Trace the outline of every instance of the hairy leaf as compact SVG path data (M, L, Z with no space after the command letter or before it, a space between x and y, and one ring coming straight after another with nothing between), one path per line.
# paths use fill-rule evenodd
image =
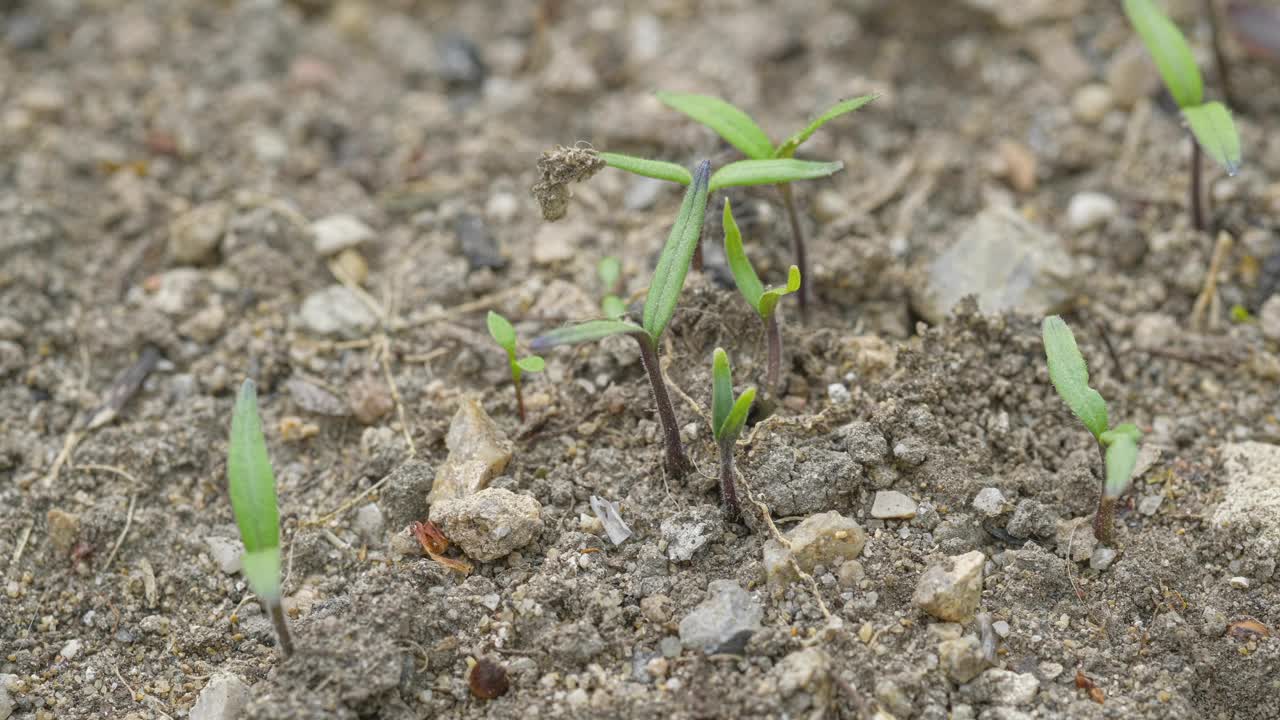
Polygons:
M778 303L783 296L798 291L801 285L801 275L798 267L793 265L789 268L787 285L780 287L770 288L762 294L758 310L761 316L767 319L774 311Z
M1128 488L1132 479L1132 474L1136 466L1138 451L1138 443L1142 433L1132 424L1124 424L1102 434L1100 439L1107 447L1105 455L1106 477L1104 493L1106 497L1120 497Z
M623 334L644 334L644 329L634 323L616 320L593 320L556 329L538 337L529 343L531 349L538 352L560 345L572 345L595 341L614 335Z
M657 264L644 305L643 326L648 335L656 342L674 314L693 255L700 240L709 191L710 162L704 160L696 168L693 182L687 190L678 215Z
M738 397L731 410L721 427L720 432L716 439L719 443L736 442L738 436L744 426L757 392L756 387L749 387Z
M731 273L740 292L749 304L758 310L764 288L745 253L740 230L732 213L730 200L726 197L723 212L724 248Z
M767 134L742 110L719 98L696 94L683 94L660 92L656 95L660 101L672 108L683 113L711 129L749 158L762 159L772 157L774 147Z
M689 170L678 164L608 152L602 152L598 155L609 166L642 176L660 179L687 185L693 180Z
M537 355L533 355L519 359L515 364L523 371L533 373L542 372L545 368L545 362L543 358Z
M731 412L734 401L732 383L731 369L727 353L721 348L717 347L713 354L712 428L714 436L719 439L721 435L721 428Z
M1124 9L1130 21L1148 49L1167 88L1177 104L1184 109L1203 103L1203 82L1190 47L1184 35L1165 14L1161 12L1151 0L1124 0Z
M806 127L793 135L783 142L774 153L774 157L783 158L789 158L793 156L798 146L802 144L826 123L842 115L855 111L880 96L874 94L870 94L841 101L823 113Z
M253 381L245 379L233 410L227 465L229 492L234 514L246 552L244 562L245 575L256 594L268 600L279 598L279 517L274 478L258 411L256 389ZM274 566L274 574L268 572Z
M1044 318L1042 325L1042 333L1048 364L1050 378L1056 390L1068 406L1097 439L1108 429L1108 417L1106 404L1101 395L1088 384L1089 377L1086 363L1078 348L1073 333L1062 319L1057 315Z
M752 159L734 162L720 168L711 178L710 189L715 190L727 187L785 183L827 177L842 169L842 162L820 162L791 159L776 159L756 160Z
M1208 156L1224 166L1229 175L1235 175L1241 163L1241 154L1240 139L1235 127L1230 111L1220 102L1210 102L1199 106L1183 108L1183 113L1196 140Z
M486 319L489 332L492 339L510 354L514 354L516 350L516 332L511 323L503 316L493 311L489 311Z

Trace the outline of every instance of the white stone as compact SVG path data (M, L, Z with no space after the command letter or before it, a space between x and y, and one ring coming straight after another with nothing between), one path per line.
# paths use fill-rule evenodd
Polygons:
M531 496L519 494L500 488L487 488L472 495L458 499L445 500L434 503L430 510L430 519L442 528L443 533L470 557L481 562L488 562L503 557L533 541L543 529L540 503Z
M999 515L1003 510L1007 501L999 489L992 487L988 487L980 490L977 494L972 502L972 507L988 517L993 517Z
M921 576L913 596L913 603L938 619L954 622L966 622L974 616L980 604L983 579L982 573L987 558L981 551L972 551L965 554L949 558L943 563L931 565Z
M828 396L832 403L838 405L848 403L851 399L851 394L847 387L840 383L832 383L827 387Z
M385 520L381 508L375 503L367 503L356 511L353 522L353 529L367 542L371 544L380 542L385 529Z
M1235 576L1230 578L1228 582L1233 588L1242 590L1250 588L1250 581L1248 578L1241 576Z
M242 559L244 548L240 541L215 536L205 537L205 543L215 563L223 573L230 575L240 571L242 567Z
M1138 510L1140 514L1147 516L1154 516L1158 511L1163 501L1163 496L1158 494L1143 497L1138 504Z
M365 302L352 291L341 285L333 285L310 294L302 304L299 316L302 324L309 332L324 336L336 336L354 339L371 331L378 323L377 317Z
M250 699L249 688L236 676L229 673L218 673L211 678L199 695L189 714L189 720L235 720L241 716Z
M1259 325L1264 337L1274 342L1280 342L1280 292L1271 296L1261 307L1258 315Z
M335 255L343 250L356 247L375 236L374 231L356 216L344 213L327 216L311 223L314 247L317 253L323 256Z
M878 491L875 495L871 512L872 517L878 519L909 519L915 516L917 506L916 502L906 495L897 491Z
M519 203L516 197L508 192L497 192L490 196L486 203L485 213L488 218L499 224L505 224L514 220L519 210Z
M1091 568L1100 572L1107 570L1113 563L1116 558L1117 553L1114 549L1106 547L1096 547L1092 553L1089 560Z
M811 515L786 534L790 548L774 540L766 541L763 550L766 576L771 583L784 585L797 578L791 563L792 557L803 572L810 573L819 565L832 569L858 557L864 548L866 535L857 522L834 511Z
M1112 92L1108 86L1100 84L1089 84L1078 89L1072 99L1072 111L1076 119L1091 126L1100 122L1113 105Z
M1075 194L1071 199L1067 213L1067 225L1072 232L1083 232L1102 225L1115 216L1118 210L1118 204L1111 196L1102 193L1088 191Z
M58 655L67 660L73 660L79 653L83 643L78 639L73 639L64 644Z

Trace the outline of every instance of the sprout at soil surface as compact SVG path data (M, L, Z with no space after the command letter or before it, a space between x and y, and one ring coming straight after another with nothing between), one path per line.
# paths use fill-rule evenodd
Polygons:
M487 317L487 324L490 335L506 353L517 400L518 417L523 424L526 418L521 382L523 373L540 373L545 367L544 358L534 355L517 358L517 337L514 327L504 316L490 310Z
M736 442L745 424L756 394L755 387L749 388L735 399L733 391L731 366L726 352L721 348L715 348L713 358L712 429L720 454L720 477L722 501L730 518L736 517L740 511L734 468L734 453Z

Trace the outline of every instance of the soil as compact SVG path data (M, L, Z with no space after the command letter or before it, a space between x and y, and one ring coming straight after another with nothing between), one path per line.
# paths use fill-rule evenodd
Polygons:
M1190 320L1215 244L1187 226L1186 134L1149 82L1131 99L1112 72L1133 36L1113 3L892 1L548 2L22 0L0 3L0 563L0 717L33 718L185 718L209 682L233 674L249 687L245 718L1280 718L1280 587L1274 545L1280 513L1235 497L1231 509L1252 531L1216 523L1231 477L1232 452L1280 444L1280 354L1262 305L1277 287L1277 68L1229 43L1246 164L1232 179L1210 170L1211 220L1233 236L1203 330ZM844 173L795 188L811 243L813 315L804 325L784 299L785 390L744 435L736 456L744 480L784 532L809 515L836 510L868 533L862 556L783 585L767 582L762 545L773 537L756 503L741 523L718 513L715 448L705 421L713 347L728 348L740 386L763 379L763 326L725 281L716 212L709 212L706 272L691 274L662 351L696 474L685 482L663 477L657 423L635 345L626 339L548 353L545 373L526 376L527 423L519 423L505 356L485 336L485 311L504 312L523 336L598 314L597 262L618 256L629 300L638 300L680 201L679 189L606 170L575 186L562 221L546 223L532 195L542 151L559 145L637 153L684 163L737 159L720 140L657 103L653 88L721 95L748 109L778 138L836 99L878 91L876 102L814 135L800 156L844 161ZM960 304L944 322L927 326L910 303L935 258L985 206L1007 204L1054 236L1083 267L1065 308L1112 416L1144 429L1144 469L1118 509L1114 561L1103 571L1085 532L1097 499L1097 449L1049 386L1036 315ZM515 447L510 464L490 483L540 502L543 530L519 550L461 573L414 550L405 528L422 520L452 417L465 398L476 398ZM277 478L295 656L282 661L269 623L225 553L237 536L225 485L226 438L235 391L244 377L256 380ZM742 654L707 654L671 641L715 580L735 580L764 612ZM979 618L944 624L912 602L925 568L973 550L986 556ZM788 223L776 191L729 191L760 275L779 283L790 260ZM990 634L998 626L991 665L1036 686L1031 696L1007 701L987 685L1014 676L993 671L963 684L948 674L940 640ZM315 250L310 222L349 213L373 232L332 262ZM364 291L334 315L308 319L303 303L341 278ZM1072 226L1071 198L1090 190L1116 201L1101 225ZM614 501L634 535L615 546L594 518L591 495ZM709 530L688 561L670 561L671 530L692 517ZM918 505L910 521L871 518L877 491L903 492ZM487 678L501 665L510 688L491 700L472 694L468 669L481 661ZM1176 18L1203 49L1209 29L1195 2L1176 3ZM1096 118L1079 93L1090 83L1110 88L1112 103ZM983 488L998 488L1007 502L988 517L972 504Z

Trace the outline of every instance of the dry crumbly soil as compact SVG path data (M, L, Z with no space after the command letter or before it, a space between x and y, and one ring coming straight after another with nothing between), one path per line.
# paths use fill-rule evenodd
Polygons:
M1247 164L1234 179L1212 171L1213 220L1234 235L1205 331L1188 323L1214 244L1186 227L1185 135L1139 69L1136 99L1114 69L1133 39L1113 3L892 1L546 2L0 1L0 645L0 718L185 718L208 681L232 674L249 686L248 718L1280 718L1280 638L1280 612L1276 471L1232 459L1280 443L1280 356L1262 304L1276 288L1277 69L1230 46ZM638 299L680 199L675 189L605 171L575 189L565 220L545 225L529 192L543 148L579 143L682 161L734 159L722 142L656 103L653 88L715 93L753 111L776 138L837 98L878 91L877 102L817 133L801 155L843 160L844 173L796 188L815 260L816 313L802 326L786 300L786 393L738 446L739 469L784 532L807 515L836 510L867 530L862 556L783 586L766 582L759 515L731 524L716 511L715 458L705 421L681 395L707 406L711 349L726 346L741 384L761 379L761 328L724 279L715 211L707 225L708 272L691 275L663 352L698 477L682 483L662 477L655 419L639 360L626 341L548 353L546 373L527 378L528 424L519 425L504 359L484 334L484 310L503 311L525 336L597 312L596 262L608 254L621 258L626 292ZM960 305L944 322L926 326L910 301L936 255L988 206L1009 206L1042 228L1080 264L1065 310L1113 416L1144 428L1145 467L1118 514L1115 562L1100 572L1061 524L1093 512L1097 451L1049 387L1035 316ZM529 544L464 576L398 544L409 521L421 520L452 416L465 398L476 397L514 444L513 460L491 484L538 500L544 528ZM226 437L235 390L245 376L257 380L279 490L297 656L281 662L269 625L219 552L236 536L225 484ZM939 641L982 632L975 620L943 624L911 602L926 567L972 550L986 556L980 610L1003 624L993 662L1035 690L1012 701L948 676ZM763 610L743 655L707 655L669 641L715 580L735 580ZM782 278L789 232L776 193L731 193L761 275ZM373 232L332 267L314 246L310 222L337 213L355 215ZM341 317L305 317L302 301L335 284L334 267L368 293ZM511 690L488 702L468 692L468 664L485 656L506 668ZM704 543L688 561L670 561L664 521L707 518ZM615 500L635 535L616 547L591 519L590 495ZM918 505L912 520L873 520L869 508L880 490L902 491ZM1074 226L1067 208L1085 190L1115 201L1102 221ZM980 489L997 487L1008 503L988 518L971 504ZM1208 31L1193 2L1175 4L1199 45ZM142 358L155 365L134 395L120 378ZM1093 83L1112 91L1101 113L1080 90ZM1236 474L1257 498L1226 497ZM1263 322L1229 320L1236 304ZM320 337L325 321L346 335Z

